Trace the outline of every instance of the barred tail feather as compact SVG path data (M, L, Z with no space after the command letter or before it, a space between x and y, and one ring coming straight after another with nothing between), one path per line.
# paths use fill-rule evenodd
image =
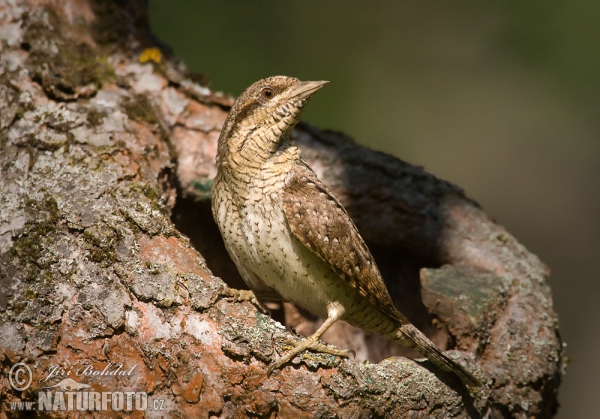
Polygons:
M396 340L405 346L413 348L422 354L437 367L445 371L454 373L465 384L470 387L477 388L482 387L481 382L472 375L473 374L456 362L448 357L420 331L409 322L399 327Z

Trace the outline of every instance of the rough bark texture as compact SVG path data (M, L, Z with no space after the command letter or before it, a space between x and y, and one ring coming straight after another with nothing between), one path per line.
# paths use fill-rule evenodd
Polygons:
M562 347L547 279L548 269L456 187L396 158L361 147L345 136L300 125L294 135L308 163L343 202L372 249L398 307L439 344L449 349L486 383L486 389L471 395L457 380L426 363L399 357L372 364L307 353L268 378L265 369L286 347L277 337L294 335L247 303L236 303L222 296L226 283L240 288L239 277L226 255L208 208L218 134L232 98L213 92L174 59L144 48L157 46L147 27L145 1L87 1L33 2L10 0L0 3L0 251L0 417L11 417L10 401L36 400L39 389L66 376L87 384L95 391L144 391L165 402L163 414L172 417L483 417L549 417L557 410L556 396L563 368ZM325 338L339 346L356 350L358 360L378 361L404 352L394 344L339 323ZM316 328L320 322L287 305L273 315L306 335ZM135 368L132 376L77 376L74 372L84 364L100 369L111 362ZM19 361L31 366L34 383L23 392L12 389L8 379L11 366ZM71 374L42 383L52 365L71 370ZM79 411L58 412L48 416L78 415ZM93 415L116 415L111 410Z

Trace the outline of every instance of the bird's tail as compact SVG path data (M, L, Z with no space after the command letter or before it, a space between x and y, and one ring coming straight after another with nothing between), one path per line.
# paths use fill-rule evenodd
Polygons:
M420 331L410 323L406 323L399 327L396 338L394 339L405 346L415 349L423 355L437 367L445 371L454 373L466 385L473 388L478 388L482 386L481 382L476 378L467 369L448 357Z

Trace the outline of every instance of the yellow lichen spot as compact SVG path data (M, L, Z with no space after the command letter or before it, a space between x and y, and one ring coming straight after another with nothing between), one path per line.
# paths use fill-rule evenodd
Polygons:
M139 62L141 63L145 63L149 61L152 61L158 64L160 63L162 59L162 54L161 52L158 48L154 47L150 47L152 48L147 48L143 50L141 54L139 56Z

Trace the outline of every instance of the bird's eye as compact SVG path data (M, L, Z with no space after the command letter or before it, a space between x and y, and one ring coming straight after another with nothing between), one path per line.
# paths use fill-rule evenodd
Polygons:
M275 91L271 88L270 88L266 87L268 88L263 88L261 92L262 97L268 100L272 99L275 95Z

